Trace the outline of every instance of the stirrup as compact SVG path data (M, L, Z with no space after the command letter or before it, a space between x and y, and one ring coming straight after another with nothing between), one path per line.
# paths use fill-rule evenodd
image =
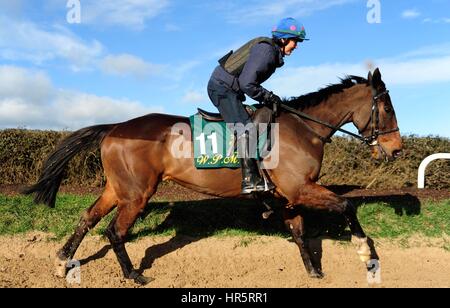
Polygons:
M275 185L271 182L264 172L259 172L261 170L258 170L258 177L255 181L254 177L252 183L252 177L247 180L243 179L241 189L241 193L243 194L247 194L265 192L271 191L275 189Z
M263 178L265 188L265 192L274 190L276 187L263 171L261 171L260 173L262 176L262 180Z
M271 191L275 189L276 188L274 184L270 181L269 181L264 178L265 186L265 191Z
M261 183L256 185L255 184L245 185L244 184L241 188L241 194L250 194L254 193L265 192L266 190L266 189L265 185L261 185Z

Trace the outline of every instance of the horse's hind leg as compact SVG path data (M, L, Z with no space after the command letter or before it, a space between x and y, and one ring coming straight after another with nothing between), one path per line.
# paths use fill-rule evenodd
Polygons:
M126 236L128 234L128 230L132 227L137 218L142 212L147 204L149 198L139 198L137 200L118 205L118 210L116 216L111 222L106 231L106 235L109 239L116 255L124 275L128 279L132 279L137 283L144 285L150 282L152 279L144 277L135 270L128 254L125 248Z
M102 195L95 201L93 205L82 214L80 221L76 228L74 233L68 240L64 246L58 251L55 263L56 269L56 276L64 278L67 270L66 266L68 261L72 259L75 253L88 231L94 228L97 223L105 216L113 210L116 205L117 198L112 188L107 185Z
M312 261L309 247L308 240L305 236L305 232L304 221L303 217L294 209L289 209L285 208L283 211L283 215L285 224L289 231L290 231L295 242L299 248L302 259L306 270L311 278L323 278L323 274L320 268L314 265Z

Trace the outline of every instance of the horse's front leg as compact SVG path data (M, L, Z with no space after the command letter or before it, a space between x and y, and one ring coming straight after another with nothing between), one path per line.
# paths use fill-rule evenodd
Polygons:
M284 208L283 212L283 216L285 224L289 231L291 232L293 239L299 248L302 259L306 270L311 278L323 278L323 274L321 270L318 266L314 266L311 257L308 240L305 236L305 231L304 220L302 216L296 210L292 209Z
M347 200L346 209L343 214L346 219L351 231L352 237L352 241L356 244L357 248L357 252L360 258L360 260L368 266L371 259L371 250L368 244L368 238L363 230L357 217L357 211L355 206Z
M311 183L306 185L303 185L297 196L289 203L293 206L300 205L313 209L322 210L326 210L342 214L346 219L351 231L352 237L357 246L357 252L362 262L363 262L367 265L371 258L371 252L367 238L358 220L356 213L356 207L345 198L339 196L325 188L315 183Z

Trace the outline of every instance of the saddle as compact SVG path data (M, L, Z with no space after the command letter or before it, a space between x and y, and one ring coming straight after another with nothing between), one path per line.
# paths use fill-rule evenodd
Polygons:
M265 123L269 124L272 120L272 110L266 106L256 105L252 106L246 105L244 106L252 121L252 122L256 124ZM211 122L224 122L224 120L220 113L209 112L200 108L197 108L198 114L205 120Z
M255 105L251 106L247 105L244 105L245 108L250 117L252 122L256 125L263 124L268 124L268 127L265 133L267 137L266 141L269 149L271 149L273 144L274 140L272 140L271 128L271 124L275 121L274 111L266 106L262 105ZM200 108L197 108L198 111L197 116L199 116L204 120L208 122L213 122L217 123L224 122L224 120L220 113L214 113L206 111Z
M197 108L198 112L198 113L201 117L207 121L214 122L223 122L224 120L220 113L215 113L209 112L200 108ZM247 112L250 116L252 119L256 112L256 107L246 105L244 106Z

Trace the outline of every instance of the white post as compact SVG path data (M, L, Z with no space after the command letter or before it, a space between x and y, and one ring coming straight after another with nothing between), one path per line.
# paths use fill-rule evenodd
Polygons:
M420 164L418 175L418 188L420 189L424 189L425 187L425 171L427 166L433 161L439 159L450 159L450 153L440 153L429 156Z

